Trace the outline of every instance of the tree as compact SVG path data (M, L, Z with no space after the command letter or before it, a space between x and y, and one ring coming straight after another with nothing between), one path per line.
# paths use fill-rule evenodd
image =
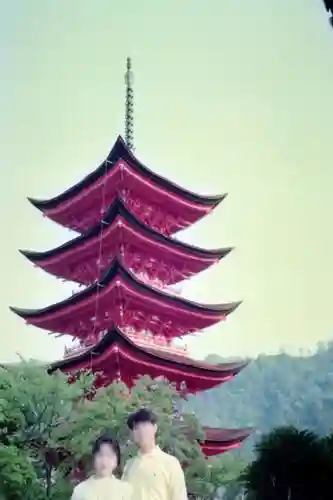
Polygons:
M300 431L293 427L283 427L274 430L262 438L255 448L256 458L245 470L243 477L248 498L252 500L278 500L282 499L299 500L325 500L331 497L331 478L333 471L333 458L328 447L323 439L318 438L314 433L307 431Z
M212 467L203 456L198 441L204 439L201 427L194 415L180 412L176 417L173 411L175 405L181 408L181 400L179 395L170 384L145 377L139 380L130 391L123 383L115 383L98 391L93 398L86 396L92 394L93 382L92 377L82 374L74 383L68 384L67 377L60 373L50 376L45 373L44 367L34 363L23 363L0 371L0 443L3 460L7 465L6 469L0 473L0 479L10 493L9 497L15 500L22 497L22 489L27 500L30 494L36 500L48 499L57 500L68 498L72 486L69 480L71 471L79 465L83 471L88 472L91 447L92 443L105 429L115 434L123 445L123 455L125 460L135 452L126 425L127 415L139 407L148 406L157 414L159 421L159 441L162 447L179 458L182 463L192 465L185 470L189 489L196 494L197 476L195 471L199 469L205 479L205 483L200 485L200 498L212 498L208 495L216 486L216 482L220 481L217 464Z
M52 495L53 476L57 462L55 451L61 446L57 439L57 433L69 421L76 418L77 414L84 402L83 396L93 383L90 377L83 377L75 384L69 386L65 376L59 374L54 377L48 377L43 367L37 364L23 362L15 366L0 369L0 442L2 454L7 464L8 471L3 482L12 492L10 498L15 498L14 490L17 491L18 498L22 498L22 485L29 486L29 473L34 484L34 497L44 496L50 499ZM26 490L27 497L32 488Z
M0 445L0 498L15 500L20 500L22 497L22 491L27 492L24 499L30 500L38 498L38 490L35 486L37 482L37 476L27 454L13 446Z
M246 466L245 462L235 457L234 455L229 454L210 458L202 462L196 462L192 463L187 473L191 477L190 489L196 499L213 500L219 498L234 498L241 488L240 477Z
M243 444L239 450L240 455L248 461L253 459L253 444L261 435L270 432L273 428L292 425L298 428L308 429L321 436L328 435L332 430L333 393L331 389L333 385L333 343L320 347L312 356L292 356L284 353L277 355L261 355L252 361L242 372L229 382L211 390L189 397L187 408L195 413L203 425L232 428L245 427L253 427L258 431ZM216 362L223 362L224 360L215 356Z

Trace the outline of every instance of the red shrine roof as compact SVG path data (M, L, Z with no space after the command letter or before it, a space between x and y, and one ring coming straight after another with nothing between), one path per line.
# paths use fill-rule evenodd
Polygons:
M187 390L191 393L211 388L229 380L242 370L248 363L243 361L213 365L192 359L188 357L137 344L133 341L119 329L114 327L103 338L100 342L93 346L88 348L83 352L53 363L47 372L52 373L59 369L68 373L77 373L82 370L87 370L100 373L96 383L100 386L107 385L120 378L130 388L140 376L148 375L153 378L164 377L170 382L175 384L180 390L182 382L186 383Z
M37 200L29 197L29 201L49 218L64 226L83 233L98 223L101 218L101 209L105 212L117 195L121 196L125 203L135 214L138 218L160 232L167 234L172 234L191 225L214 209L223 199L226 195L212 196L202 196L184 189L151 171L136 158L126 145L123 139L119 136L105 161L95 170L79 182L59 195L48 200ZM104 207L100 207L103 199Z
M157 279L167 285L174 284L202 271L217 262L229 253L233 248L224 248L213 250L207 250L181 242L163 235L152 229L131 213L121 200L116 198L102 221L84 234L76 237L64 244L54 249L42 252L20 251L29 260L51 274L69 280L88 285L101 277L105 272L114 258L121 255L128 268L137 273L144 273L151 279ZM101 249L99 263L97 258Z
M47 330L61 334L68 334L83 340L111 328L115 325L132 327L137 330L146 330L170 338L177 337L203 329L224 319L237 308L240 302L214 305L202 305L194 302L154 288L140 280L119 261L115 259L105 275L99 283L95 283L83 290L62 301L44 308L32 310L20 309L11 307L11 310L31 324Z
M201 445L203 453L207 456L213 456L230 450L239 447L245 439L246 439L254 432L254 428L234 429L226 429L212 428L204 427L205 437L205 441Z

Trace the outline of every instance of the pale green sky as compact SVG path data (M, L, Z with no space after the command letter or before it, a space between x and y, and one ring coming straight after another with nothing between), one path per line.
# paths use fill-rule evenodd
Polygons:
M126 55L132 56L135 71L136 154L152 168L194 191L213 194L228 191L229 195L213 215L203 220L183 237L190 242L209 247L235 245L238 249L218 266L203 274L184 288L187 296L207 303L244 299L244 304L228 321L190 342L192 353L198 357L214 351L222 355L252 355L262 351L273 352L283 347L290 349L310 348L318 341L331 340L333 333L332 302L333 262L333 171L332 167L333 79L333 36L320 0L168 0L126 0L116 2L108 0L0 0L2 13L0 21L0 117L1 233L0 360L13 360L17 354L50 360L63 355L63 341L50 339L46 332L29 327L9 312L8 306L39 307L67 296L72 289L33 267L18 254L18 248L46 249L68 239L71 233L44 219L26 200L26 196L47 197L57 194L93 169L105 156L123 125L124 92L123 77Z

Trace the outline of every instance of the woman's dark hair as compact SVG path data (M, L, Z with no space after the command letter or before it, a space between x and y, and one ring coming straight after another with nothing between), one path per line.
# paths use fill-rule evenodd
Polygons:
M134 430L133 429L137 424L144 423L150 423L154 425L157 423L157 418L155 414L150 410L143 408L129 415L128 419L127 420L127 425L130 430Z
M103 434L96 440L92 447L92 455L94 456L100 452L102 446L104 445L108 445L112 449L116 456L117 460L117 467L120 467L121 461L121 455L120 446L118 440L116 439L112 436L108 434Z

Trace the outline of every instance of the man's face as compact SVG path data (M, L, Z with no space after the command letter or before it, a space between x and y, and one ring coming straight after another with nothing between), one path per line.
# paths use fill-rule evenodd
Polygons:
M117 457L112 447L107 443L101 444L101 446L99 451L95 454L94 459L94 466L97 474L103 476L108 476L112 475L117 466Z
M155 440L155 436L156 434L157 428L156 424L153 424L149 422L141 422L134 425L132 433L133 437L133 441L139 446L143 446L152 444Z

